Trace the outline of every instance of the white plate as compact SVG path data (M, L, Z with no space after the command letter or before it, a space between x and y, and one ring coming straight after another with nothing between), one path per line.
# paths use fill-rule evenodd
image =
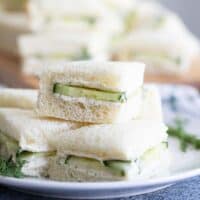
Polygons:
M27 178L23 179L19 179L3 177L0 177L0 183L2 184L24 192L51 197L77 199L95 199L125 197L137 195L156 191L193 177L200 175L200 151L196 151L191 148L185 153L180 151L179 144L176 139L170 138L169 141L169 147L172 153L172 158L171 175L166 177L162 177L154 179L136 182L117 182L95 183L65 183L46 180L40 180ZM199 120L200 110L200 97L196 90L189 87L181 86L178 87L166 85L164 86L160 86L163 99L164 111L165 119L167 123L171 123L175 116L180 115L178 116L188 120L187 128L193 133L199 134L200 126ZM174 107L175 107L176 112L173 111Z
M174 175L169 177L152 180L145 181L141 182L126 182L92 183L63 183L51 181L40 180L30 179L26 179L20 180L12 178L7 178L3 177L0 179L0 183L4 185L9 186L17 190L32 194L40 195L50 197L62 198L77 199L104 199L124 197L132 196L156 191L170 186L174 184L184 180L195 176L200 175L200 169L197 169L186 172Z

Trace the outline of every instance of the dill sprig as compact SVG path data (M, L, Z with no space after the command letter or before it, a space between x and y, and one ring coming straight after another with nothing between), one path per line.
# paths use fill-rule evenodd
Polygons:
M196 136L192 134L187 132L184 127L185 122L183 120L177 119L175 122L175 126L169 126L168 129L168 133L170 136L178 138L180 141L181 146L180 146L182 151L185 153L189 145L193 146L196 149L200 149L200 139Z
M26 161L22 160L17 156L19 155L17 152L15 160L14 158L13 160L13 156L12 156L8 159L7 159L0 157L0 175L5 176L19 178L25 177L24 176L21 170L24 165Z

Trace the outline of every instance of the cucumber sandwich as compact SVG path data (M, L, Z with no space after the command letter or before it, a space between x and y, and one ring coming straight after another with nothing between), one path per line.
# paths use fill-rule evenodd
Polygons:
M48 137L55 137L56 133L62 130L67 130L73 125L71 124L56 120L40 119L35 115L33 111L16 109L12 108L0 108L0 175L8 176L21 177L26 176L41 177L47 176L48 162L50 157L54 156L56 149L51 147L48 141Z
M173 74L185 72L190 66L193 61L199 53L199 43L197 39L193 35L187 31L177 22L173 22L175 19L172 18L172 26L168 27L161 31L147 30L139 29L129 33L126 37L122 37L115 40L112 44L111 51L110 49L112 59L116 61L120 60L121 61L139 61L145 63L147 66L146 71L149 73L164 73ZM174 33L169 31L176 30L177 25L180 30L178 30Z
M0 108L0 175L8 176L12 176L20 178L25 176L38 177L48 177L51 179L63 181L99 181L134 180L138 178L144 178L159 175L168 171L169 159L167 144L167 140L166 127L162 122L149 120L133 120L119 124L96 124L96 125L43 118L38 118L33 111L7 108Z
M104 1L94 0L27 0L27 11L29 18L30 27L37 32L44 32L44 31L57 33L59 29L59 32L72 33L89 33L91 32L103 35L106 34L107 36L112 35L121 31L123 27L122 28L122 23L119 19L114 12L113 12L105 5Z
M22 57L26 59L31 58L37 60L43 61L44 60L58 60L56 61L63 60L83 60L91 58L92 54L90 52L89 42L89 38L87 37L80 37L81 35L76 33L72 34L67 33L69 34L44 33L40 33L40 34L33 35L29 34L21 36L18 41L20 53ZM44 45L40 46L42 42ZM92 37L91 33L90 36ZM31 46L32 48L29 47Z
M126 121L137 117L140 110L142 99L142 90L144 69L144 65L140 63L123 63L91 61L86 61L84 62L72 62L64 63L44 72L41 77L40 88L37 111L40 116L46 116L59 118L72 121L96 123L109 123Z
M62 181L108 181L131 180L135 180L164 174L168 172L169 162L169 154L167 146L167 137L165 125L160 122L148 120L132 120L132 121L120 124L107 124L86 126L82 127L58 134L56 138L52 139L51 144L57 146L57 155L50 160L50 167L48 172L51 179Z
M166 9L159 4L155 2L151 2L145 1L141 2L133 1L132 6L130 6L126 13L124 13L123 17L124 25L124 29L125 33L133 32L138 30L139 29L148 30L152 30L157 31L161 29L166 26L169 20L169 15L171 18L171 12Z
M31 25L35 30L48 29L49 27L53 28L57 28L64 29L82 31L94 29L98 24L101 19L104 15L108 15L108 11L102 2L98 0L66 0L68 1L62 0L29 0L27 4L27 9L30 17L30 21Z
M89 32L76 31L72 32L66 31L57 33L53 32L45 32L34 34L26 34L19 37L18 41L19 51L22 58L23 58L22 63L22 70L27 74L39 76L43 73L42 72L49 68L54 68L54 66L67 61L89 60L91 59L100 60L104 60L108 57L107 53L105 49L107 44L103 36Z

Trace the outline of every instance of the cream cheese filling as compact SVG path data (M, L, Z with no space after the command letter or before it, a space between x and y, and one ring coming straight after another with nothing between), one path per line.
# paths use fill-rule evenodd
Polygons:
M163 152L167 150L168 147L167 142L162 142L162 143L156 146L149 149L142 155L134 160L106 160L102 161L91 158L80 157L71 155L65 156L66 155L61 155L57 156L57 165L64 167L66 167L66 170L70 168L70 166L77 166L77 168L81 167L86 168L89 170L91 169L93 170L109 172L116 176L123 177L127 176L129 174L137 171L138 175L139 174L144 166L156 160L159 160Z
M85 47L81 48L80 46L80 53L77 52L76 56L75 54L63 53L51 53L47 55L45 55L38 53L32 56L40 60L46 59L49 58L47 59L62 60L60 59L73 61L80 60L87 60L91 58L91 56L87 48Z
M50 157L55 156L56 152L30 152L21 150L19 146L18 142L9 137L5 134L0 131L0 175L17 177L18 178L25 176L40 176L45 175L45 169L47 168L48 160Z
M106 101L117 102L123 103L127 101L127 96L125 92L118 92L101 90L89 88L82 87L80 86L75 86L67 85L59 83L56 83L54 84L53 93L62 95L66 96L75 97L83 97L91 99Z

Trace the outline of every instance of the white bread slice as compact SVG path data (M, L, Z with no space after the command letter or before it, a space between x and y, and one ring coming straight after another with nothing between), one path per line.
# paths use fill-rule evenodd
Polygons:
M110 12L106 8L102 1L96 0L69 0L65 1L61 0L29 0L27 7L28 7L28 11L30 19L30 25L35 31L42 30L49 30L47 31L55 30L62 29L66 30L67 32L71 32L71 30L83 32L87 30L93 31L98 28L99 24L103 18L108 20L110 20ZM116 20L112 16L112 22ZM108 22L105 19L104 23ZM108 23L112 26L113 27L112 23Z
M108 56L106 52L107 44L107 34L96 34L91 32L85 31L87 32L81 31L74 31L62 30L61 33L58 33L56 28L56 32L45 32L34 34L26 34L18 38L18 44L21 57L25 59L24 66L28 66L30 63L26 61L34 60L41 65L43 65L43 61L51 63L51 60L60 61L64 60L65 61L81 60L88 59L92 59L105 60ZM86 58L83 57L83 51L88 54Z
M48 92L43 90L39 97L37 106L36 111L39 116L46 117L55 117L55 118L67 120L79 122L94 123L118 123L137 118L140 112L142 100L141 95L141 90L137 91L136 94L125 103L117 103L102 101L96 101L92 99L80 98L68 97L53 94L50 89Z
M18 41L20 52L23 57L34 56L46 57L49 56L56 54L61 54L66 55L66 59L68 55L74 54L76 53L77 55L81 48L87 48L88 46L89 41L89 37L80 37L80 34L70 34L56 33L58 34L52 33L38 33L38 34L31 35L33 34L27 34L20 37L19 37ZM43 45L40 44L42 43Z
M24 74L29 75L35 76L37 77L41 77L41 76L47 69L50 70L54 68L58 63L63 64L66 62L66 59L48 59L50 58L39 59L33 56L34 57L28 57L23 59L22 64L22 70Z
M49 70L48 70L42 75L41 88L45 87L51 87L50 84L59 83L68 84L103 90L106 90L122 92L126 92L129 94L133 92L143 85L143 81L145 65L141 63L135 62L115 62L93 61L82 61L78 62L67 62L62 65L56 65Z
M49 0L29 0L28 5L28 9L29 15L34 16L36 15L34 14L41 14L45 16L94 16L100 16L105 12L106 8L102 2L98 0Z
M113 124L93 125L81 127L80 128L68 131L64 131L56 134L56 137L50 138L51 145L57 147L59 153L63 153L66 155L73 155L77 156L84 157L94 158L98 160L133 160L139 156L141 156L145 151L158 144L164 141L167 141L166 126L162 123L158 121L150 120L133 120L128 122L120 124Z
M148 85L145 85L141 92L142 94L141 103L140 101L141 108L139 112L136 117L136 119L152 119L157 120L162 122L163 120L163 116L161 100L159 92L156 86L154 85L146 84ZM131 108L135 110L135 107L133 107ZM139 104L138 105L139 107Z
M107 123L127 121L135 118L140 110L141 98L141 90L138 88L142 86L143 81L144 65L139 63L130 63L98 62L70 62L63 65L55 66L55 68L50 71L48 70L41 76L40 89L37 107L37 113L41 116L46 116L59 118L73 121L97 123ZM119 103L104 101L97 101L93 99L88 99L83 97L77 98L54 94L53 89L55 83L69 84L75 86L80 86L104 90L126 92L127 96L130 97L126 103Z
M169 11L164 7L160 4L155 1L139 1L135 0L137 1L132 1L132 6L129 6L129 10L124 14L124 21L125 31L128 32L133 32L139 30L137 29L148 30L150 29L155 31L155 32L164 26L165 26L166 21L166 17Z
M25 14L17 13L13 13L0 11L0 50L5 52L7 53L11 53L12 55L19 56L19 51L17 41L17 39L20 35L25 34L30 32L28 24L28 20L26 18Z
M47 177L48 173L48 170L50 161L50 157L40 156L42 157L39 157L33 158L25 162L24 166L22 168L22 172L25 176L34 177Z
M118 14L123 13L127 13L127 11L133 8L133 7L136 3L136 1L128 0L103 0L103 1L108 8L117 12Z
M157 120L162 122L163 120L163 116L162 107L161 98L158 89L155 85L151 84L145 84L143 90L143 95L142 102L141 111L138 117L138 119L152 119Z
M123 24L121 20L118 16L116 16L114 12L110 12L110 10L104 5L103 1L95 0L69 0L65 1L61 0L55 1L57 0L29 0L28 7L28 12L30 21L29 22L30 27L36 32L54 32L55 35L58 31L68 33L75 33L79 32L81 33L94 32L102 34L105 33L111 34L113 37L113 34L118 33L123 30ZM84 36L87 37L87 35Z
M174 33L170 33L171 28L170 26L169 30L164 29L156 32L151 30L140 30L133 32L126 37L121 39L114 43L111 52L113 60L121 60L128 61L126 60L139 61L144 62L147 66L146 71L149 73L167 73L171 74L175 73L182 73L186 71L190 66L194 59L199 55L200 51L199 42L193 35L183 28L182 28Z
M167 175L169 172L170 157L168 149L162 149L154 155L153 154L150 160L142 161L138 157L138 162L132 162L131 166L127 167L125 174L123 175L116 173L116 171L106 167L100 162L96 161L90 162L85 162L76 160L63 164L61 160L66 159L66 156L60 155L51 159L50 161L48 173L51 179L59 181L85 182L114 181L126 181L128 180L135 181L158 176Z
M43 77L48 78L48 77L52 79L52 81L67 84L82 86L103 90L106 90L122 92L126 92L129 94L133 92L137 89L142 86L145 66L144 64L136 62L115 62L93 61L78 61L76 62L67 62L62 65L55 66L55 68L49 71L44 72Z
M33 109L36 107L38 92L37 90L29 89L20 89L4 88L0 88L0 107L9 107L25 109Z
M56 67L54 66L59 64L61 65L65 63L67 59L59 58L61 59L52 59L45 57L42 59L34 57L36 56L31 56L29 57L23 58L22 63L22 70L24 74L29 75L35 76L37 77L41 77L42 74L47 70L51 70Z
M37 117L33 111L27 110L0 108L0 128L1 132L5 134L19 142L19 145L22 150L25 150L33 152L41 152L55 150L50 144L49 146L48 137L52 136L50 137L56 137L57 133L61 132L62 131L66 131L74 126L78 126L74 124L69 122L67 123L63 121L50 119L41 119Z

